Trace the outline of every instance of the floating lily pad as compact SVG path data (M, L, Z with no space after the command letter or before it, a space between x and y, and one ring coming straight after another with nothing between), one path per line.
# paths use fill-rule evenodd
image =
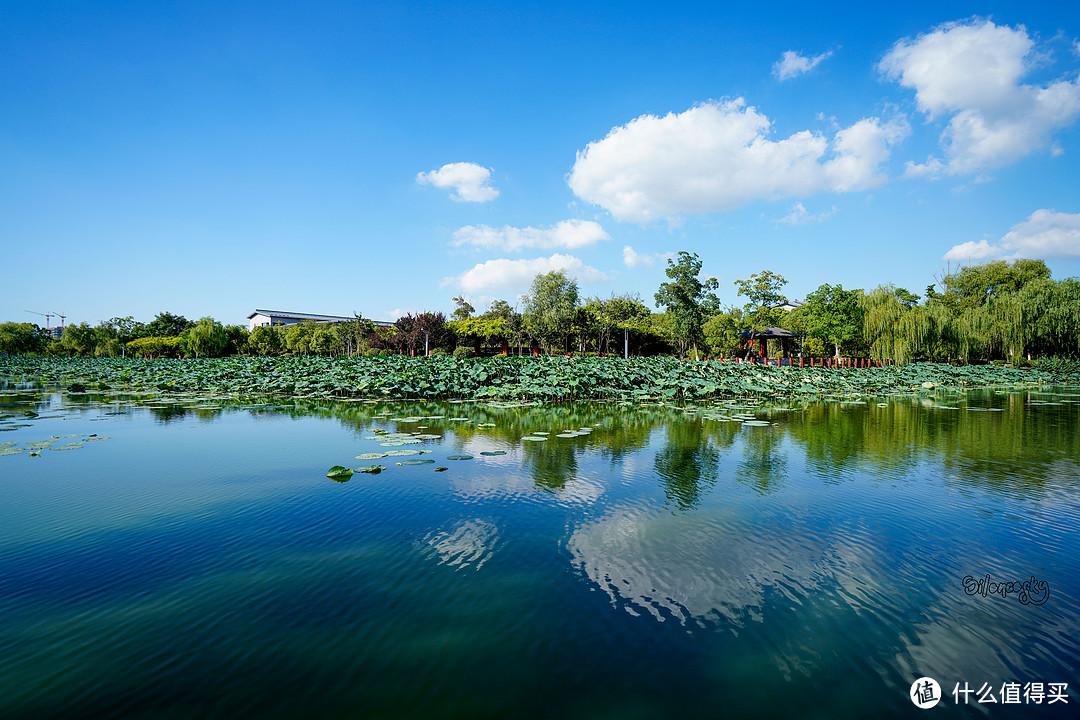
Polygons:
M330 468L326 474L327 477L336 480L347 479L353 475L353 469L338 465Z
M434 464L434 460L430 459L410 459L395 463L400 466L420 465L427 464Z
M387 468L382 465L369 465L367 466L362 466L354 468L355 472L363 473L368 474L378 474Z
M447 470L448 470L448 468L444 466L441 466L434 468L435 473L436 472L443 472Z
M449 460L470 460L474 458L474 456L466 454L461 454L457 455L451 455L446 458Z
M382 457L397 457L417 455L424 454L419 450L406 449L402 450L394 450L381 454Z
M496 450L492 451L481 451L479 455L486 456L496 456L507 455L506 451L500 450Z
M544 436L538 436L533 435L529 436L522 437L522 440L527 441L546 441L548 438Z
M383 453L362 453L356 456L355 455L356 459L365 460L371 460L383 458L388 456L390 453Z
M765 427L771 425L771 423L767 421L754 419L756 420L747 420L742 423L744 426L757 427Z

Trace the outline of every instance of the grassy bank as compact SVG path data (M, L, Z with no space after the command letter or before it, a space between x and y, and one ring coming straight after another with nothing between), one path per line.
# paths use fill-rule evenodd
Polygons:
M631 358L560 357L468 359L449 357L413 358L397 356L368 358L284 357L233 357L208 360L81 358L0 356L0 379L56 385L75 390L118 389L199 392L252 395L271 394L318 397L511 399L540 400L601 399L624 398L684 400L735 396L794 397L874 394L997 386L1077 384L1080 380L1075 362L1035 369L927 364L861 369L778 368L711 362L685 362L667 357Z

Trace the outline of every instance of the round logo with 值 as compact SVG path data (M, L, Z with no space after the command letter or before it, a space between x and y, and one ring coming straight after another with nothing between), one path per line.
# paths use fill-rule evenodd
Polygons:
M915 706L921 709L929 709L934 707L941 701L941 687L935 679L928 677L921 677L912 684L909 693L909 697Z

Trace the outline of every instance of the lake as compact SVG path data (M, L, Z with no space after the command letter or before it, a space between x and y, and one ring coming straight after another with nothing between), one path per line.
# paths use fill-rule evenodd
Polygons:
M11 717L704 717L901 717L917 712L907 695L915 678L933 676L945 693L938 715L978 714L952 699L955 683L1068 682L1075 694L1080 639L1080 389L888 396L852 402L725 403L692 407L606 403L547 405L434 402L387 403L55 392L8 385L0 409L0 717ZM983 593L972 584L988 575L992 582L1037 579L1030 592ZM1069 704L1018 706L1026 714L1069 717L1080 697ZM386 469L337 480L326 477L329 467L375 465Z

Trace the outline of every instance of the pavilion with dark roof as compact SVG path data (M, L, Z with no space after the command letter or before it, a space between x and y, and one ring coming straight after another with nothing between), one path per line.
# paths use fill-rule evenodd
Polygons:
M803 335L780 327L770 326L761 331L743 330L738 334L746 343L747 350L752 350L755 340L758 344L758 349L760 357L767 358L767 340L778 340L781 347L781 353L785 358L796 351L801 352ZM795 345L798 340L797 351Z

